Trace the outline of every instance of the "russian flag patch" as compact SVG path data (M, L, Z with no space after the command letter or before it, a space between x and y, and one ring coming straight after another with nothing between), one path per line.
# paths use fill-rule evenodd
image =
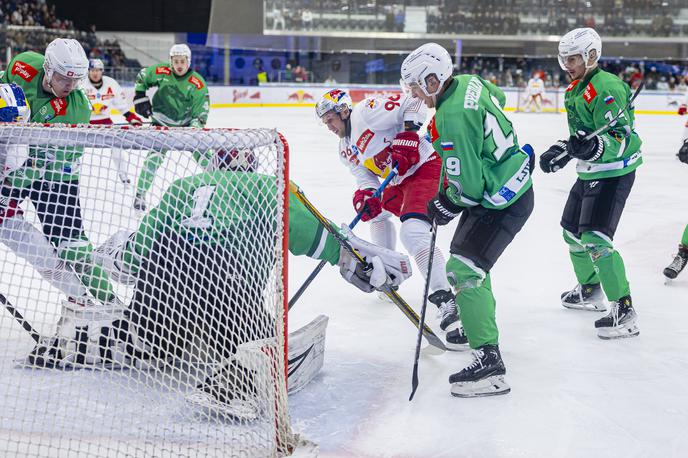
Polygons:
M450 151L454 149L454 145L453 142L441 142L440 145L442 150L445 151Z
M605 97L604 101L606 105L609 105L615 102L615 100L613 96L609 95L610 96Z

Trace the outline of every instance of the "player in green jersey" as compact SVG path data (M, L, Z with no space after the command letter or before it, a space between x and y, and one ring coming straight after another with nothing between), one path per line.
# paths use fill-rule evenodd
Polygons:
M275 249L279 234L275 222L279 200L275 178L253 172L231 170L232 157L225 155L226 159L214 160L210 171L176 180L164 194L159 205L149 210L134 233L118 232L97 250L97 258L118 282L134 285L133 299L126 310L116 310L105 306L83 307L64 306L58 333L58 348L46 346L41 355L56 366L119 364L125 367L143 363L165 364L188 356L195 339L199 338L217 354L218 362L227 361L242 343L273 337L264 333L275 329L274 315L265 304L266 293L275 289L273 267L280 264L281 254ZM289 194L288 248L292 254L309 256L339 266L343 277L363 291L371 292L385 284L398 285L411 275L408 257L358 239L348 231L344 232L352 246L370 263L370 269L364 269L315 218L296 197ZM223 405L231 404L226 386L210 378L200 388ZM230 371L239 371L247 381L252 375L232 365ZM254 330L249 323L267 323Z
M559 63L572 79L565 93L565 100L570 138L558 142L540 156L540 166L546 174L563 168L573 157L578 160L576 169L578 177L571 190L562 215L561 224L578 284L575 288L562 294L562 305L568 308L596 311L605 311L604 295L610 303L610 314L594 322L598 336L603 339L612 339L639 335L639 331L623 260L613 244L613 239L627 199L634 183L636 168L643 163L640 148L642 142L634 128L634 107L626 108L631 94L629 86L614 75L598 68L602 45L600 37L592 28L580 28L571 31L563 36L559 44ZM621 116L608 129L586 141L584 137L609 123L622 110Z
M207 121L209 109L209 97L207 85L203 77L190 68L191 52L186 44L175 44L170 50L170 62L158 64L142 69L137 76L135 86L135 97L134 101L135 111L140 115L152 119L153 126L182 127L204 127ZM141 210L146 209L145 197L153 182L157 170L165 159L167 151L151 151L146 158L140 175L137 182L134 208ZM207 158L203 153L195 152L194 157L201 167L207 166ZM154 86L158 88L151 101L146 95L146 91Z
M428 129L429 138L443 162L438 194L428 204L428 215L437 225L445 225L461 214L460 222L450 246L451 256L446 266L448 278L456 293L456 302L469 344L474 351L474 361L461 371L450 376L452 395L460 397L484 396L509 393L510 389L504 380L505 368L498 346L498 331L495 318L495 299L492 293L490 271L497 260L523 226L532 212L534 200L530 175L532 164L530 146L521 148L512 124L502 109L507 99L500 89L476 75L461 75L452 77L452 62L448 52L436 43L428 43L413 51L404 61L401 68L402 82L413 95L423 100L428 107L437 109Z
M117 301L106 273L92 259L93 248L84 231L79 196L79 165L84 151L82 147L52 147L48 150L39 146L30 146L27 166L18 168L7 175L0 192L3 198L19 201L28 198L34 206L45 235L56 248L58 256L72 267L82 282L94 297L103 302ZM57 38L48 45L44 56L34 52L19 53L9 62L7 70L0 79L1 83L13 83L21 87L31 108L31 121L39 123L89 124L91 109L86 96L79 88L80 81L88 74L88 60L82 47L77 40Z
M679 246L678 251L670 265L665 268L663 272L668 279L675 279L688 263L688 224L684 230L682 238ZM678 157L681 162L688 164L688 148L681 148L678 154Z

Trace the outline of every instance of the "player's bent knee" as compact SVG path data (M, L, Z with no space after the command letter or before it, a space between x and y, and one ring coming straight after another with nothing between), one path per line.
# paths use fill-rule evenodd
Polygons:
M599 260L612 255L615 252L611 239L605 235L596 231L594 232L584 232L581 236L581 240L585 248L585 250L590 256L594 263Z
M485 279L487 274L471 260L461 255L452 254L446 265L447 277L449 282L456 291L480 287Z

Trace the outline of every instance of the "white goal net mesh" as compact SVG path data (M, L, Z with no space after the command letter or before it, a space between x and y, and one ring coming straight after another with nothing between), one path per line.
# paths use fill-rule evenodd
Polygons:
M0 164L3 168L0 211L0 456L280 456L288 453L294 442L288 419L285 367L285 263L287 145L279 133L265 129L182 129L0 124Z
M560 114L560 96L557 88L549 87L545 88L542 92L533 91L526 87L518 89L517 98L517 104L516 111L523 113L551 113Z

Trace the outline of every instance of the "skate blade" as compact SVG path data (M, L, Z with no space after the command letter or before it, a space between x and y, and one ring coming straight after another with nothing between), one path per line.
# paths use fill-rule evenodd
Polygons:
M461 352L470 350L470 347L468 343L462 344L455 343L451 343L445 340L444 344L445 344L446 349L450 351Z
M220 402L204 391L196 390L186 396L187 403L209 417L231 421L239 421L250 422L259 419L259 410L256 404L248 401L235 399L227 403Z
M639 331L638 326L634 324L633 326L629 327L625 326L613 328L598 328L597 334L600 339L605 340L612 340L617 339L634 337L639 335Z
M447 333L455 330L461 327L462 323L460 320L456 320L456 321L450 324L444 329L441 328L441 324L438 323L438 325L443 332Z
M503 375L496 375L474 382L462 382L452 383L451 392L452 396L462 398L483 397L501 395L507 394L511 391L510 387L505 381Z
M579 310L595 312L606 312L607 310L605 303L595 303L589 302L578 305L571 304L562 302L562 306L568 309L575 310Z

